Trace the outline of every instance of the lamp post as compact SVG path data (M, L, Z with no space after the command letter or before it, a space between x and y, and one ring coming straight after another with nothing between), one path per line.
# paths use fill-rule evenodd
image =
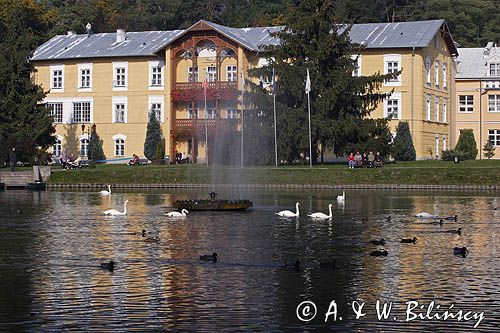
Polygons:
M482 96L488 93L487 89L483 88L482 87L482 82L480 79L479 83L480 87L479 88L479 133L479 158L481 161L482 157L481 151L482 143Z

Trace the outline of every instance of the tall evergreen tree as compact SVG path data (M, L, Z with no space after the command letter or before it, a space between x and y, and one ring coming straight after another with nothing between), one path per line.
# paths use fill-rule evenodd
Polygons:
M473 129L462 129L457 143L455 147L455 151L463 153L464 159L475 159L478 153L477 145L474 136Z
M483 147L484 157L491 159L494 155L495 157L495 148L490 140L487 140L487 141Z
M149 114L149 119L147 127L146 137L144 145L144 155L151 161L155 159L156 152L158 144L162 141L162 135L160 125L155 113L151 111Z
M89 159L95 161L99 160L103 160L106 158L104 154L102 146L103 142L97 133L95 124L93 125L91 129L91 133L89 141L88 150L88 155Z
M304 84L307 68L310 72L312 89L311 96L313 159L315 161L318 153L315 148L320 144L324 147L331 148L339 155L344 153L347 145L360 143L364 138L363 130L369 115L387 94L378 92L384 81L391 79L397 74L382 75L378 73L370 76L360 77L352 75L356 61L353 56L360 53L361 46L350 43L349 33L350 27L336 23L334 1L305 0L289 8L285 17L287 27L275 35L280 39L280 45L268 47L268 57L269 65L260 70L253 71L253 75L264 75L270 77L270 70L274 67L278 81L277 98L279 118L278 123L280 158L290 162L298 158L301 153L308 153L308 130L307 97L304 90ZM387 127L387 121L372 122L373 126Z
M416 159L416 154L408 124L407 122L400 122L397 127L396 134L393 144L393 154L395 159L399 161L412 161Z
M37 27L43 28L37 20L39 14L34 6L26 6L25 2L10 1L7 8L2 8L0 27L0 91L0 159L5 159L11 147L16 147L19 160L29 161L44 155L46 149L56 142L52 135L55 131L52 125L52 119L47 108L40 103L45 95L40 86L34 84L31 77L34 71L34 67L28 60L36 46L39 38L35 33Z

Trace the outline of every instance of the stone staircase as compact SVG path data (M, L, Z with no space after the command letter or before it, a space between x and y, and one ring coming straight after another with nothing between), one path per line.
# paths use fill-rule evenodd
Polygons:
M27 171L14 171L16 172L4 171L0 172L0 183L5 183L5 188L8 189L23 188L23 189L27 187L28 183L32 183L34 181L33 170Z

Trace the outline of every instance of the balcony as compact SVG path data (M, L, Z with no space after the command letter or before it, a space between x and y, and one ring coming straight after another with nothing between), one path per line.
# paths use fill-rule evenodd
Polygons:
M204 101L204 89L201 82L186 82L184 83L176 83L171 93L172 101L177 102ZM209 82L207 90L207 101L213 101L217 100L222 101L235 101L238 97L237 82Z
M175 137L181 137L193 135L204 135L205 131L205 119L201 118L197 119L177 119L174 126L173 133ZM224 131L225 130L232 130L236 131L238 127L238 119L215 118L217 119L207 119L207 126L209 134L212 135L216 129Z

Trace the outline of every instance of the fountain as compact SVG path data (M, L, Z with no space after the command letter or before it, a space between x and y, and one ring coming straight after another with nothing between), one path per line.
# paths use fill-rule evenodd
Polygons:
M223 211L240 210L244 210L254 205L250 200L228 200L216 199L217 193L215 192L209 192L210 199L203 199L199 200L195 199L191 200L178 200L173 203L173 206L180 210L184 209L198 211Z

